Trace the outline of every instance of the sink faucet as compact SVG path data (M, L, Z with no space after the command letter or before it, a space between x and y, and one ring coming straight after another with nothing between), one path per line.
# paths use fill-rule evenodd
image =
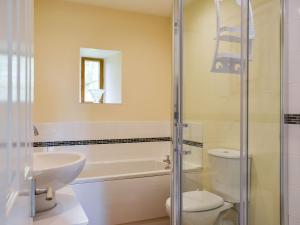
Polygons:
M166 157L167 158L163 159L163 162L167 164L165 167L165 169L170 169L171 164L170 155L166 155Z
M38 136L39 134L39 132L36 126L34 124L33 128L34 136Z

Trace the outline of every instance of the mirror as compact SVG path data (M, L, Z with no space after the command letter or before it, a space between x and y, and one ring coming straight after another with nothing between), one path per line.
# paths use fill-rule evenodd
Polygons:
M121 85L122 81L122 55L120 51L112 50L107 50L87 48L80 48L80 64L81 72L80 97L80 103L103 104L120 104L122 101Z

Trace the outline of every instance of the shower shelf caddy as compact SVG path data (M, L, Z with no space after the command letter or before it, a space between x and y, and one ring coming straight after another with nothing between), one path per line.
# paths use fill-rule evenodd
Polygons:
M218 73L240 74L241 62L241 55L236 53L230 52L221 52L220 47L221 42L241 43L241 27L223 26L221 15L221 10L222 0L215 0L217 28L216 43L216 47L215 51L213 64L210 72ZM252 7L251 0L249 3L249 55L250 61L252 58L252 49L253 41L255 37L254 23ZM241 0L235 0L236 4L241 8Z

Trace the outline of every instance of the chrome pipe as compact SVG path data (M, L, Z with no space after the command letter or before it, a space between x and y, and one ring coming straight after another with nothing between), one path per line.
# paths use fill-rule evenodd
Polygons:
M182 39L183 35L183 31L182 27L183 23L183 0L174 0L173 3L173 73L173 103L172 144L172 156L173 164L171 175L171 225L182 225L182 192L181 194L182 186L182 154L181 156L182 148L182 86L183 64L182 62L183 58L182 54L183 46Z

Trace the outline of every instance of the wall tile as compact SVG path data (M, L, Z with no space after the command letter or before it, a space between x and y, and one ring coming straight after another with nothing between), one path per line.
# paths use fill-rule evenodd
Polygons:
M88 162L103 161L129 160L150 158L157 159L162 159L165 155L170 154L171 146L170 142L156 142L154 143L145 143L123 144L119 144L97 145L75 146L67 146L49 147L43 150L51 152L59 152L63 151L76 152L80 152L86 155Z
M288 161L289 159L289 164L288 168L289 174L289 184L290 186L294 186L298 188L300 188L300 154L294 155L296 154L289 154ZM299 195L300 193L300 192L298 193Z
M289 83L292 84L296 83L300 83L300 72L299 74L300 68L300 63L297 62L300 62L300 51L298 50L299 51L294 51L290 53L290 57L289 74ZM300 28L295 30L299 30L299 33L298 40L300 40ZM300 26L300 21L298 26L299 28ZM300 41L299 42L299 49L300 47Z
M171 131L170 122L157 122L102 122L97 123L85 122L63 123L45 123L35 124L39 131L39 136L36 136L34 141L56 141L79 140L104 139L121 138L133 138L156 137L170 137L171 133L169 132Z
M294 20L290 21L288 26L289 30L289 38L288 38L290 46L289 50L292 52L293 51L295 51L300 50L300 44L298 40L299 40L300 36L300 32L298 28L300 24L300 20Z
M203 142L203 124L201 123L191 122L187 122L188 127L184 128L183 131L183 139L186 140L197 142Z
M170 137L171 128L169 122L117 122L85 123L82 122L78 123L48 123L36 124L40 135L35 137L35 142L73 141L86 140L113 139L136 138L169 137ZM150 158L161 159L170 153L171 145L170 141L166 141L164 142L149 142L131 143L111 144L89 145L60 146L52 147L38 147L34 148L35 152L47 151L51 152L62 151L80 152L86 155L88 162L101 161L132 160Z
M300 223L300 218L297 218L293 216L289 216L289 225L299 225Z
M288 91L288 109L288 113L293 114L299 114L300 112L300 103L299 99L300 93L300 83L293 83L288 86L289 90Z
M288 125L288 144L288 150L290 156L290 154L295 155L300 155L300 125Z
M300 189L299 187L291 186L289 188L289 215L290 215L296 218L300 219L299 208L300 210Z
M290 0L289 3L289 11L291 20L294 21L300 20L300 1L298 0Z

